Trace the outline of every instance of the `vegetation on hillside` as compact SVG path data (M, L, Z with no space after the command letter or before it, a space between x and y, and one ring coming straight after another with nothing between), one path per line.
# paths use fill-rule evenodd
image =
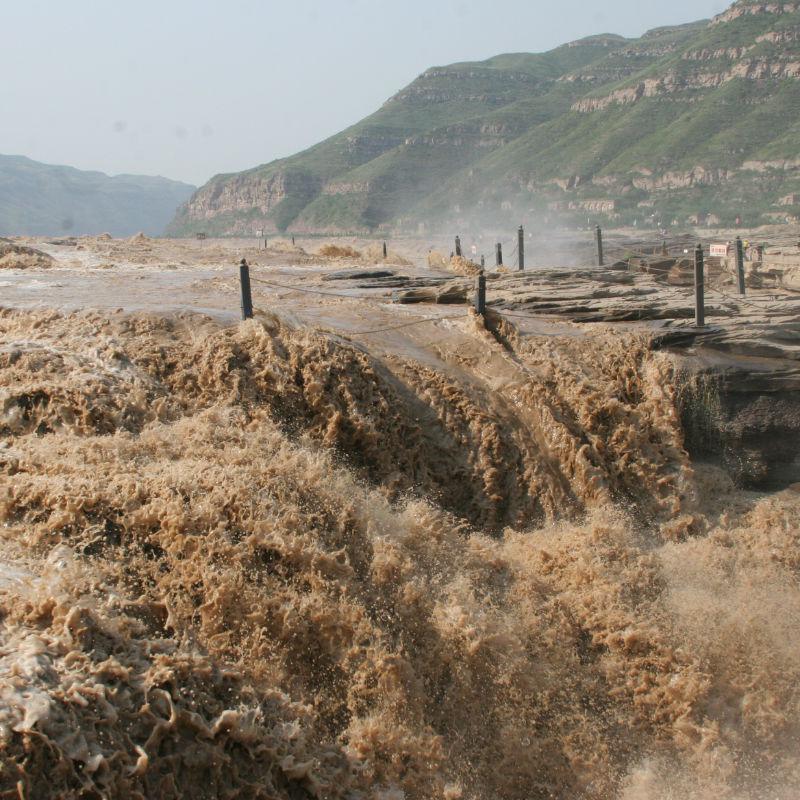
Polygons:
M283 189L253 211L252 220L261 226L300 231L367 231L432 227L479 219L487 224L526 221L533 213L548 224L627 223L666 225L714 216L722 221L754 224L795 215L794 193L800 191L800 13L788 7L738 2L755 13L655 30L634 41L611 35L591 37L542 54L507 54L478 63L464 63L430 69L364 121L304 152L236 176L220 176L196 195L204 200L234 179L280 184ZM243 232L251 222L244 214L212 205L211 223L217 232ZM191 232L198 224L191 201L170 228L175 233ZM308 179L290 187L283 177L300 170Z

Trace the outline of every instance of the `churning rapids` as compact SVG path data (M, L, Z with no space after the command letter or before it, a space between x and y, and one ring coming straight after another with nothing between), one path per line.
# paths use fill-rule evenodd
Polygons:
M690 462L683 447L670 355L650 351L646 334L595 331L590 335L521 338L505 322L493 337L470 315L429 326L430 358L414 350L392 353L265 315L235 326L190 314L39 311L0 311L1 470L0 623L0 798L343 798L367 800L678 800L786 800L800 796L800 601L799 494L792 489L767 495L736 491L724 471Z

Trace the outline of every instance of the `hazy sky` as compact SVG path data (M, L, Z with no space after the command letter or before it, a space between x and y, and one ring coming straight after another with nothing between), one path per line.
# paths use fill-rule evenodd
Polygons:
M486 58L502 52L543 51L583 36L607 31L635 37L650 28L709 17L731 4L725 0L605 0L290 0L0 0L2 38L0 53L0 152L112 173L158 174L200 184L215 173L241 170L295 152L341 130L371 112L429 66Z

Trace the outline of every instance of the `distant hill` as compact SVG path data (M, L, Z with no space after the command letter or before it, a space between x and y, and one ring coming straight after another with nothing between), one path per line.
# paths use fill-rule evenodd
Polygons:
M714 19L650 31L637 40L606 34L567 44L545 54L505 54L482 62L431 68L365 120L302 153L240 173L217 176L199 190L180 211L168 230L175 235L201 230L223 234L252 233L256 229L305 232L422 231L479 222L508 225L534 220L543 223L667 224L704 220L755 224L800 216L800 2L765 3L743 0Z
M82 171L70 167L46 165L20 156L0 155L0 235L17 235L94 234L107 232L115 236L129 236L140 231L150 235L161 235L178 207L190 197L195 187L165 178L125 175L111 177L99 172Z

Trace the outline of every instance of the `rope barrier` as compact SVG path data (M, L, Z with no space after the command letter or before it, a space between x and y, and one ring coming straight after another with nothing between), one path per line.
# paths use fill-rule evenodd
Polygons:
M499 309L495 307L489 307L489 308L502 316L506 316L529 319L539 319L544 315L540 314L527 314L515 312L507 311L503 309Z
M734 302L741 302L752 307L761 312L773 312L782 310L774 306L770 307L759 306L736 297L730 296L711 286L707 286L707 288ZM488 307L500 315L505 316L527 319L541 319L547 315L542 313L532 314L528 314L510 311L492 306Z
M760 311L774 311L779 310L776 306L768 307L760 306L741 297L735 297L727 294L710 283L706 285L709 290L716 293L732 302L740 303L751 307ZM652 258L662 254L649 254L630 248L625 248L621 246L613 247L608 248L608 252L617 254L621 253L632 254L633 256L645 258ZM775 302L777 298L773 298L770 300L765 300L765 302ZM681 255L689 256L688 252ZM667 257L671 254L667 253Z
M385 299L308 288L284 284L274 281L251 277L253 282L274 288L290 291L350 300L378 302L385 305ZM463 318L462 313L438 317L430 317L390 326L360 331L343 331L346 335L357 336L388 332L449 319ZM771 313L782 310L775 305L779 298L764 298L763 302L772 304L767 306L757 304L740 296L735 297L710 284L706 285L709 290L731 302L747 305L762 313ZM650 258L664 256L664 252L646 253L636 247L606 243L605 253L612 258L619 258L621 254L628 259L633 257ZM534 313L528 314L492 307L493 311L503 316L527 319L542 319L543 313ZM500 243L510 261L519 254L518 239L510 242L506 241ZM679 246L685 250L689 249L685 238L670 240L662 240L660 247L668 250L670 246ZM584 269L600 269L595 265ZM685 252L680 255L689 255Z
M651 258L675 256L673 254L660 252L656 253L649 253L631 248L619 247L611 247L607 248L604 248L606 255L616 256L623 255L626 257ZM680 255L687 255L689 254L682 253Z
M332 297L336 297L353 300L354 299L366 299L361 297L355 297L352 295L341 293L330 292L287 285L252 277L250 281L286 290Z
M770 307L760 306L753 302L740 297L731 296L708 283L707 288L711 291L727 299L732 302L740 303L751 307L762 312L766 311L771 312L780 310L777 306L773 305ZM765 299L765 302L775 303L777 298Z
M358 336L392 331L443 320L463 318L464 314L451 314L446 316L434 317L429 317L395 325L375 329L354 331L336 331L351 336ZM312 294L362 301L364 300L383 303L384 301L371 298L304 288L282 284L257 278L251 277L251 281L278 288Z
M443 320L465 318L466 315L460 314L456 314L440 317L431 317L424 319L406 323L399 325L364 331L352 331L347 334L353 336L372 334L397 330L421 324Z
M455 314L439 317L429 317L397 325L368 330L360 330L356 331L350 330L334 330L335 333L350 336L356 336L388 332L442 320L461 319L466 318L466 314ZM326 330L317 326L316 326L318 330Z

